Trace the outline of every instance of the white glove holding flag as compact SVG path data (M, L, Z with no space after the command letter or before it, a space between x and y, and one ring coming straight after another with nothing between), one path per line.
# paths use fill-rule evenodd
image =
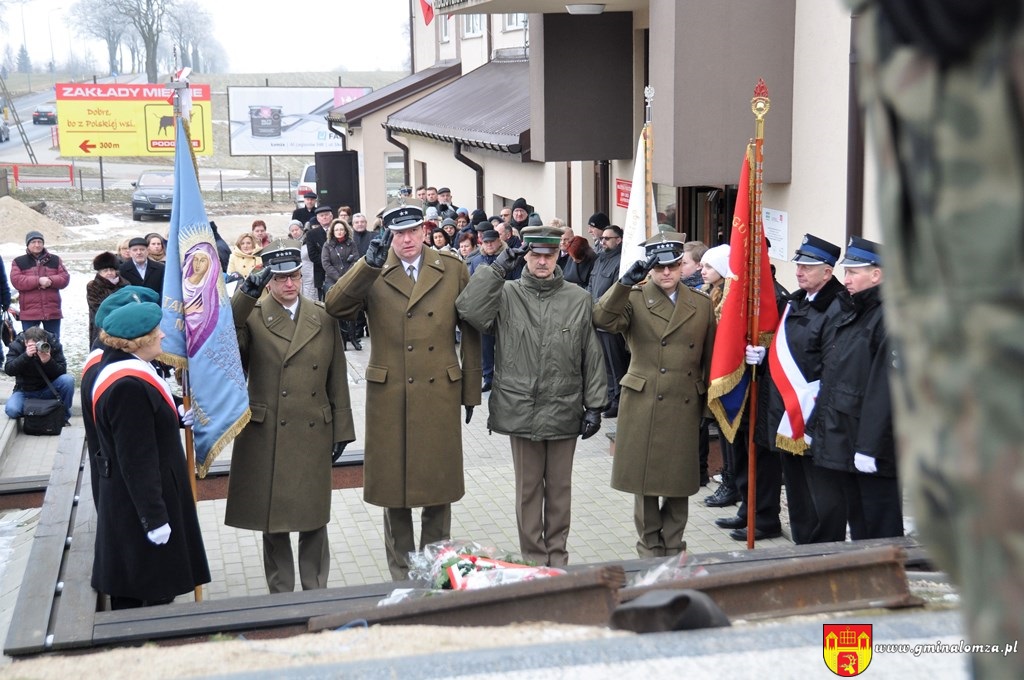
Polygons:
M178 405L177 410L183 426L190 427L194 424L194 413L192 408L185 410L183 405Z
M855 452L854 463L855 467L860 473L871 474L877 473L877 467L875 458L859 452Z
M171 534L171 529L168 523L165 524L151 531L147 532L147 537L150 542L156 545L162 545L167 543Z
M763 361L767 350L761 346L747 345L745 352L745 360L747 365L760 365Z

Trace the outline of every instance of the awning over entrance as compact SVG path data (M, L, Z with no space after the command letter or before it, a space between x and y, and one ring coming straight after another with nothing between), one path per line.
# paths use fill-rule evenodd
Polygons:
M445 142L460 142L464 145L515 154L528 155L530 132L530 101L529 62L524 58L506 59L489 62L389 116L384 126L396 133L417 135Z
M450 62L443 62L420 71L331 110L327 117L330 122L345 124L351 127L359 126L363 118L376 112L414 96L430 88L459 77L461 73L461 64L458 60Z

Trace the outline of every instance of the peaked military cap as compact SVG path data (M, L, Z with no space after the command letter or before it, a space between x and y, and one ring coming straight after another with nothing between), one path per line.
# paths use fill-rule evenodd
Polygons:
M424 222L423 212L420 208L412 206L398 206L385 212L382 217L383 225L393 231L402 231L419 226Z
M524 245L534 252L542 254L551 254L559 251L561 238L564 232L561 228L550 226L530 226L521 230L521 235Z
M656 256L654 266L661 266L676 263L682 259L684 242L682 234L672 231L662 231L641 244L644 248L646 257Z
M805 234L800 246L796 251L792 262L799 264L817 265L824 264L834 267L842 250L839 247L825 240L810 234Z
M881 245L872 241L856 236L851 236L846 249L846 253L844 259L839 263L845 267L861 267L872 266L881 267L882 263L882 259L880 253Z
M301 268L301 246L298 241L291 239L278 239L269 244L260 251L260 255L263 266L269 269L275 274L289 274Z

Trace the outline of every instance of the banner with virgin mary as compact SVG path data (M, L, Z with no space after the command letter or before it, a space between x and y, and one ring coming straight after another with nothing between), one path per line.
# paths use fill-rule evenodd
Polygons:
M160 360L176 368L188 370L186 384L195 418L192 426L197 472L203 478L219 452L234 438L249 421L248 393L239 353L230 306L220 266L213 234L205 209L184 123L180 117L176 124L175 179L163 288L161 328L165 334Z

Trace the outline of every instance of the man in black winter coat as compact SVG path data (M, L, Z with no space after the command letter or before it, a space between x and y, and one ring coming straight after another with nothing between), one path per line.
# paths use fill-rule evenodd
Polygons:
M812 433L811 451L816 466L841 473L843 495L833 494L833 506L819 510L821 515L831 517L837 536L848 522L853 540L903 536L901 496L898 481L889 375L894 358L888 345L880 289L883 279L882 261L879 244L854 236L847 247L845 259L840 263L845 269L844 284L850 297L837 297L830 307L823 332L821 387L808 428Z
M15 388L5 404L5 413L11 419L23 416L25 398L55 398L46 381L49 380L59 395L65 409L65 420L70 420L75 384L73 376L67 374L66 362L61 344L55 335L38 326L34 326L17 335L10 345L5 370L8 375L15 377Z
M622 239L622 229L615 225L610 225L603 230L600 238L603 248L599 253L590 275L588 290L596 303L619 277ZM608 407L602 415L608 418L617 418L620 392L620 381L627 371L629 363L629 354L622 334L608 332L598 329L598 336L604 355L608 383L607 400Z

